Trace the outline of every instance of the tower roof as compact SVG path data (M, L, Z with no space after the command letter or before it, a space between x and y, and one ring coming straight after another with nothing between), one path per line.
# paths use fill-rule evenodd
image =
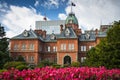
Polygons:
M78 24L78 21L74 13L70 13L66 19L65 22L65 24L69 24L70 23L74 24Z

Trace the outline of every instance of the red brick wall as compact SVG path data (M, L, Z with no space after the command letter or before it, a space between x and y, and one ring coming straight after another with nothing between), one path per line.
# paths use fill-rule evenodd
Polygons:
M57 63L63 65L64 61L63 61L65 56L70 56L71 58L71 62L75 61L73 62L77 61L78 49L78 39L68 39L70 40L66 39L59 39L57 42L58 49L57 56ZM74 50L73 51L69 51L68 47L68 43L69 45L70 43L74 44ZM65 51L61 51L61 44L66 44L66 50Z

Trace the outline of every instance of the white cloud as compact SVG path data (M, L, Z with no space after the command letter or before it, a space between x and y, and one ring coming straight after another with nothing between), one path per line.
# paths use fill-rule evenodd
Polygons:
M12 37L19 34L25 29L30 29L30 24L32 27L32 29L35 29L35 21L39 20L43 20L43 16L41 14L37 14L35 9L33 8L22 7L16 6L10 6L10 10L5 13L7 14L4 14L1 18L1 20L2 18L1 23L6 26L8 30L6 31L7 35L7 37Z
M61 20L65 20L67 17L67 15L63 13L59 13L58 16L59 19Z
M101 20L102 22L102 24L108 24L116 20L119 20L120 18L120 9L119 11L120 4L120 0L113 0L115 1L111 0L74 0L74 1L72 0L72 3L73 1L76 5L74 8L74 6L72 7L73 11L78 19L80 28L82 26L83 26L82 29L84 26L84 29L90 29L95 28L93 29L98 28L100 27ZM66 14L61 14L64 15L69 14L71 10L71 8L69 5L65 8ZM69 3L70 3L71 0L69 0L68 4Z
M59 0L48 0L44 2L43 6L50 9L51 8L58 8L59 6Z
M0 2L0 12L5 12L7 8L8 8L7 3L4 3Z
M34 5L35 7L39 6L39 1L37 0L35 0L35 4Z

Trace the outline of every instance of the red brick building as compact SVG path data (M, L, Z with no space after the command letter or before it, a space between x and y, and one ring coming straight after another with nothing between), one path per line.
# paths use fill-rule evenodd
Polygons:
M27 63L33 63L37 64L41 61L44 60L48 60L52 62L55 62L62 65L64 64L78 61L83 62L86 57L86 52L92 48L93 47L94 47L99 43L100 39L106 37L106 30L110 27L112 26L108 25L101 25L100 30L96 29L97 30L93 30L85 31L83 34L81 29L79 29L79 26L78 21L75 15L76 14L70 13L66 19L64 24L59 25L60 27L60 33L58 34L50 33L52 34L46 34L48 33L44 30L38 29L33 30L31 29L27 31L28 30L25 30L20 34L10 39L10 50L11 56L16 60L19 55L23 56L23 57Z

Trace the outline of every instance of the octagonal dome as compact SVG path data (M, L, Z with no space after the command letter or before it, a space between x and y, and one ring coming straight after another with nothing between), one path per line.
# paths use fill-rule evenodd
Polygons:
M65 22L65 24L70 24L68 23L74 24L78 24L78 21L75 15L76 14L70 13L66 19Z

